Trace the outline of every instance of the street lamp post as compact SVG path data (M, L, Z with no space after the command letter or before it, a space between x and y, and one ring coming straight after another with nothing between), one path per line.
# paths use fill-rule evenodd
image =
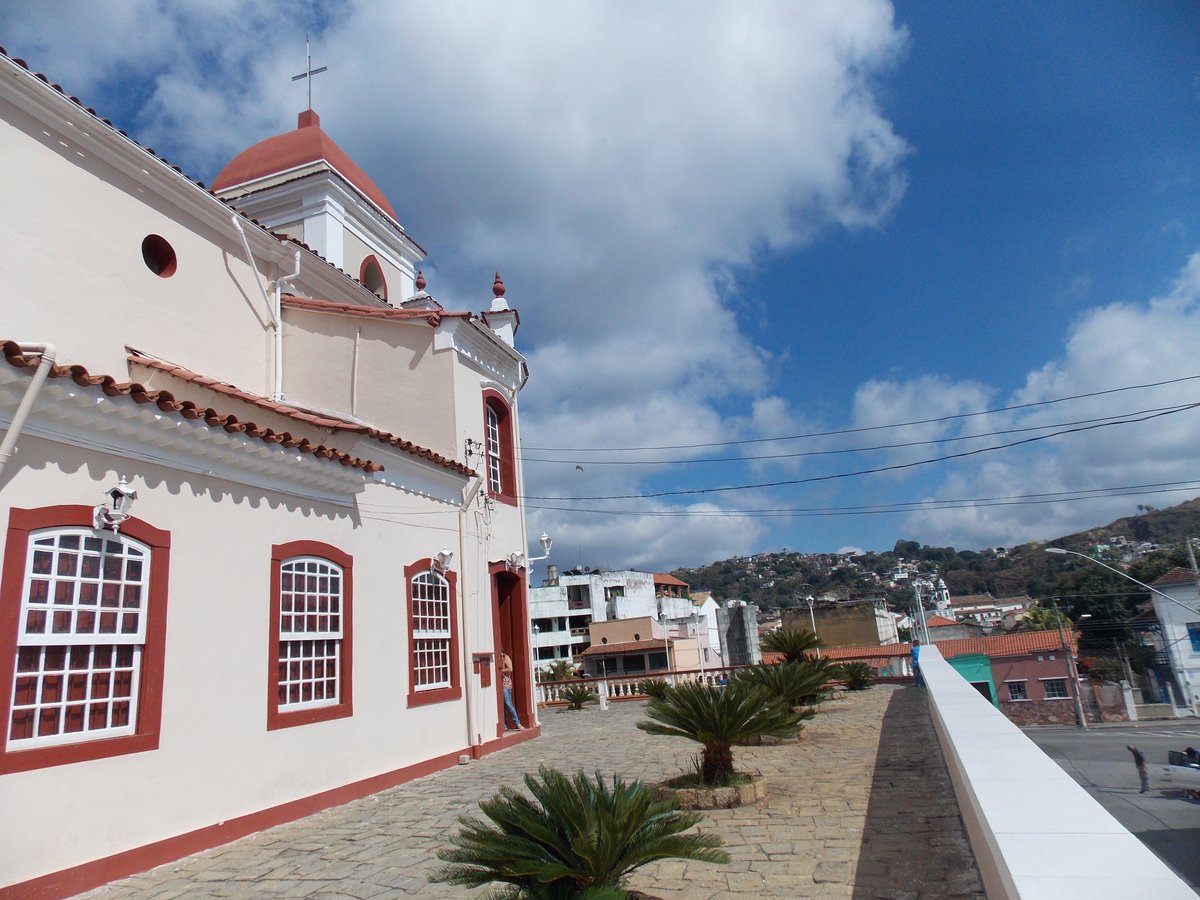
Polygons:
M1134 578L1123 571L1080 552L1054 547L1045 547L1044 552L1056 555L1070 555L1079 557L1130 581L1144 589L1163 598L1168 601L1187 610L1190 614L1195 615L1197 610L1161 591Z
M814 603L814 598L810 593L806 598L806 600L810 614L810 622L814 636L817 635L815 622ZM821 658L820 646L815 647L817 659Z

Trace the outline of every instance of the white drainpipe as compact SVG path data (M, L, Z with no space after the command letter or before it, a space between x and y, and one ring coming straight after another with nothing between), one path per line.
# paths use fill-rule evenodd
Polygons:
M278 402L283 400L283 355L281 297L283 285L299 276L301 265L301 252L297 250L294 257L296 267L292 273L279 277L275 282L273 315L274 319L274 363L275 387L273 399Z
M264 302L271 315L273 331L273 369L274 381L273 400L280 401L283 397L283 359L281 309L281 296L283 284L297 277L300 272L300 250L295 252L295 271L276 280L274 290L274 302L268 296L239 216L235 214L230 218L239 233L248 263L255 273L255 280L260 289Z
M16 442L35 403L37 396L49 373L56 359L56 348L51 343L18 343L21 353L40 353L41 357L39 365L15 413L11 423L0 445L0 476L13 453Z
M468 593L465 577L459 579L459 626L462 637L461 644L462 649L461 660L465 690L468 745L474 748L480 746L483 742L482 736L478 729L475 696L477 683L473 677L473 655L469 638L468 627L469 617L466 600ZM466 576L467 556L466 532L467 512L483 483L483 476L478 476L458 511L459 525L459 547L460 573ZM500 677L500 662L497 654L493 659L493 677Z

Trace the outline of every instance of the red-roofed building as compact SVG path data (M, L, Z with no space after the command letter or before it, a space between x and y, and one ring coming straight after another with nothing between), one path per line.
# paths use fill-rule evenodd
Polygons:
M1077 651L1073 635L1068 633L1065 645L1057 630L1046 630L933 641L944 658L1007 716L1020 724L1073 724L1076 720L1074 703L1075 691L1069 661ZM911 675L910 643L885 647L836 648L822 651L823 656L836 661L867 661L878 673L890 675ZM1092 720L1098 708L1105 721L1126 718L1119 693L1086 683L1081 698Z
M162 862L538 735L506 729L497 659L502 650L513 658L515 703L524 725L534 725L517 401L529 371L514 343L519 320L500 278L480 286L481 312L447 311L428 292L417 266L424 257L377 186L305 111L296 130L262 141L233 159L209 191L0 50L0 201L11 227L0 283L5 305L0 347L0 511L4 526L0 603L0 805L11 823L0 858L0 895L59 896Z

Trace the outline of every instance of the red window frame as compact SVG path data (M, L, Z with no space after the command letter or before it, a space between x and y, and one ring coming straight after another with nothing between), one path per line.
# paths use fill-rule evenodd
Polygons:
M405 567L404 572L409 643L408 648L408 683L407 706L412 707L457 700L462 697L461 675L459 663L460 658L458 616L457 576L454 571L440 569L434 560L427 558ZM449 589L449 617L450 627L449 650L450 686L423 690L416 690L416 670L414 625L415 621L412 579L422 573L429 572L431 568L447 580Z
M348 717L353 714L352 692L353 602L353 558L332 545L317 541L301 540L272 546L270 586L271 597L267 683L267 730L274 730ZM339 566L342 571L342 633L340 653L339 688L339 703L324 706L289 710L279 704L278 683L281 609L281 567L287 560L304 556L319 557Z
M488 482L488 493L491 498L516 507L517 503L515 455L511 409L508 403L501 394L493 389L487 389L483 392L484 446L484 465ZM492 482L488 444L487 423L489 410L495 414L498 428L501 483L498 490Z
M136 721L133 734L16 750L7 750L20 624L20 616L31 532L46 529L93 526L93 508L88 506L68 505L29 509L13 508L10 512L0 584L0 721L4 730L0 738L0 774L25 771L158 749L160 739L169 577L170 533L156 528L139 519L131 517L122 523L120 532L150 547L150 573L145 604L146 628L140 667Z

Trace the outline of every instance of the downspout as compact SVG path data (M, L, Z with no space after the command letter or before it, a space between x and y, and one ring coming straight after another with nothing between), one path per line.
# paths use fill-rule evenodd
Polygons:
M475 699L476 682L473 678L473 655L469 640L468 619L466 598L467 594L466 578L460 578L461 594L459 608L461 643L463 649L461 662L466 689L464 693L466 704L467 732L467 742L471 749L473 758L478 758L478 747L482 745L482 737L478 730ZM467 512L483 483L483 476L479 474L458 511L459 525L459 549L460 571L465 573L467 563L466 548L466 523ZM493 666L498 666L498 660L493 658Z
M233 215L231 219L240 236L242 244L246 254L247 261L256 277L255 281L260 290L265 305L274 317L274 324L278 329L278 318L272 306L265 289L245 232L242 226L238 215Z
M273 399L278 402L283 400L283 351L281 309L282 286L299 276L301 267L301 251L297 250L294 257L295 261L295 268L292 273L282 276L275 281L274 301L273 314L275 323L274 344L274 355L275 389L273 395Z
M16 442L35 403L38 395L55 361L57 351L54 345L49 343L19 343L18 346L22 353L40 353L41 357L38 367L14 415L11 423L0 445L0 476L13 453Z
M352 360L350 390L350 411L352 415L357 415L357 388L359 365L361 334L361 326L356 331L354 340Z
M295 252L295 271L278 279L275 283L274 302L268 296L239 216L235 214L231 216L231 220L238 232L245 252L247 261L255 275L255 280L270 315L273 332L273 365L274 387L272 398L277 401L282 400L282 338L281 315L281 289L282 285L298 276L300 271L300 250Z

